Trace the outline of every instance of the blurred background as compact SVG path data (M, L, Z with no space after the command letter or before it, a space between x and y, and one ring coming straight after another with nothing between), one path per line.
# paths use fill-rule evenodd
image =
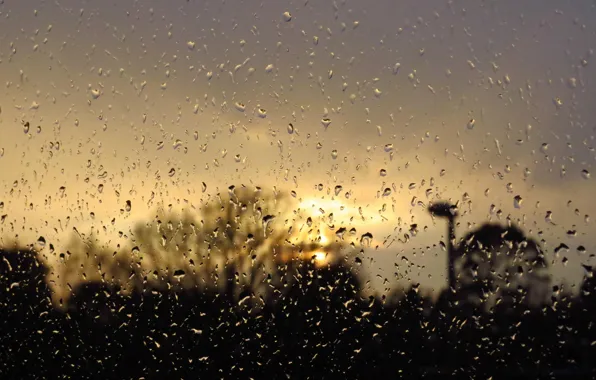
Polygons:
M437 293L447 285L446 258L442 247L448 239L444 221L433 220L426 209L432 201L448 200L460 209L455 231L459 238L486 221L516 224L542 245L554 283L578 284L585 273L580 264L593 264L594 168L594 51L596 11L594 1L374 1L118 1L5 1L1 3L0 64L3 88L0 97L0 229L3 246L36 244L48 266L56 292L66 265L59 258L80 241L90 238L104 248L131 251L137 244L134 227L154 220L159 210L196 214L231 186L257 187L289 195L285 209L274 211L280 221L311 218L322 226L314 238L337 243L336 229L345 226L357 242L366 234L368 243L354 248L362 265L359 270L369 281L366 291L377 294L414 282Z

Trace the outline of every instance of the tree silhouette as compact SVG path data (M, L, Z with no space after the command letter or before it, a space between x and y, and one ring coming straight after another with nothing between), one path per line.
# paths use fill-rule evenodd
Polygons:
M458 375L473 377L564 377L570 375L593 378L596 341L593 318L594 270L587 266L582 292L576 298L555 286L556 298L546 308L529 310L503 301L490 313L481 307L468 314L459 306L434 305L417 284L395 291L384 301L361 296L362 283L348 258L324 264L297 255L290 261L280 262L280 269L288 274L268 283L276 297L263 299L246 287L239 296L230 299L227 293L192 287L133 288L127 293L108 278L108 257L121 257L88 237L87 252L96 272L82 270L87 279L75 287L67 309L60 314L48 309L48 291L42 282L31 280L46 272L36 261L36 253L29 250L2 252L1 269L3 290L8 283L13 292L3 292L2 312L9 320L0 322L3 350L0 354L0 371L3 377L77 378L90 373L109 378L167 377L246 378L314 378L427 377ZM488 255L507 255L528 248L529 240L518 228L486 224L468 234L457 247L465 251L460 258L463 269L469 256L477 266L492 265ZM459 274L458 292L463 292L468 275L465 270ZM84 261L70 261L77 270ZM512 285L496 292L516 291ZM257 313L253 312L256 304L262 305ZM130 249L121 255L130 258ZM483 283L478 275L471 280ZM532 255L517 253L526 259Z
M228 302L237 306L241 300L251 305L255 301L262 304L263 300L284 290L287 283L293 281L292 270L302 259L310 259L317 251L336 258L346 242L340 239L327 243L320 242L320 229L313 225L310 217L306 218L296 209L291 197L287 193L266 191L258 187L230 186L226 192L217 194L209 199L199 209L197 215L188 210L177 213L162 207L157 210L154 217L146 223L139 223L132 229L131 240L128 246L112 248L100 243L93 233L87 236L73 235L64 260L63 288L72 288L82 281L97 281L121 287L128 292L134 289L145 291L152 289L178 292L184 289L194 289L209 293L220 293Z
M514 226L504 227L500 225L488 223L469 233L457 245L455 234L455 220L457 216L457 205L441 202L429 205L429 212L434 216L446 218L448 222L448 281L449 289L458 291L459 298L464 298L476 307L499 304L503 307L536 304L544 301L550 282L547 263L539 246L534 240L527 238L519 228ZM456 274L458 263L460 268Z
M551 303L535 309L549 285L546 263L539 245L516 226L487 223L467 233L457 244L454 231L457 209L447 204L430 206L434 216L448 218L450 281L454 286L435 303L417 283L378 298L364 298L355 260L343 251L345 228L338 229L333 240L304 210L291 208L291 202L279 207L274 198L281 195L243 188L230 188L228 193L211 198L196 215L158 211L156 218L136 229L129 247L108 247L91 234L77 238L63 258L65 284L72 287L72 297L60 313L50 308L49 291L44 282L46 271L32 248L0 251L0 344L0 372L3 378L78 378L90 373L106 378L194 378L309 378L430 377L450 375L489 378L580 376L593 379L596 338L594 320L595 270L584 264L585 276L579 295L573 295L567 287L553 286ZM329 252L336 260L320 260L317 252Z
M61 303L63 308L70 297L73 290L81 284L93 282L103 283L107 286L115 286L129 292L135 287L140 290L143 286L143 272L137 257L127 248L118 246L112 249L106 244L102 244L93 232L85 237L74 233L66 247L66 253L61 254L61 268L59 278Z
M550 282L547 263L539 246L534 240L527 237L518 227L512 226L505 227L500 225L487 223L465 235L458 247L457 256L461 258L462 263L460 292L475 304L494 305L503 308L538 305L545 301Z
M30 247L16 247L11 250L0 250L0 348L0 372L3 378L25 378L33 366L41 367L39 373L45 377L54 377L51 365L52 356L60 360L64 351L63 340L61 336L51 332L60 330L59 323L52 308L49 289L45 281L47 271L38 258L37 252Z
M280 254L289 248L287 242L290 236L291 223L286 220L291 206L290 199L287 194L279 192L268 192L259 188L229 186L227 193L219 194L200 209L201 220L200 239L211 263L216 268L215 275L220 277L217 285L224 290L230 298L238 298L243 291L261 292L267 289L263 281L272 276L277 276L276 270L281 258Z
M200 226L195 216L188 210L178 213L160 207L152 219L145 223L139 223L133 228L132 241L133 246L130 252L130 258L140 274L137 280L147 281L152 287L160 288L173 286L177 288L184 287L190 288L194 287L207 288L208 284L206 277L211 267L210 255L204 253L199 230Z

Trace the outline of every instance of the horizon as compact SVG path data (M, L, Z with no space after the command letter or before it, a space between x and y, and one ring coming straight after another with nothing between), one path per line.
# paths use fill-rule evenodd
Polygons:
M590 201L596 187L592 175L595 89L593 55L595 7L590 1L506 3L451 2L436 4L378 2L369 6L347 0L328 4L263 2L257 8L251 3L186 3L170 8L157 1L90 4L69 0L59 3L3 4L2 68L7 75L0 116L3 138L0 147L3 222L0 226L2 240L17 236L27 245L42 236L62 253L74 227L81 235L97 229L106 244L136 222L148 219L157 204L196 208L232 184L256 184L291 192L318 217L327 219L332 211L338 222L372 234L377 243L366 249L362 267L378 293L407 259L405 279L439 291L446 282L445 260L438 243L446 237L442 221L433 222L423 205L440 200L460 201L462 213L456 236L461 236L487 219L503 223L508 217L541 243L551 263L553 282L580 283L584 273L581 264L593 265L595 205ZM421 230L404 244L399 242L413 223ZM555 255L554 251L562 242L571 248Z

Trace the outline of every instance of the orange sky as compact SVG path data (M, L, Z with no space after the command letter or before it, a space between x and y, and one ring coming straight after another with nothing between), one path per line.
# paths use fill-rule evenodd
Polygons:
M360 233L371 232L381 247L366 249L366 268L377 288L397 270L407 278L437 288L444 285L444 258L440 250L419 250L443 240L444 224L434 225L419 202L449 198L466 203L458 234L489 218L492 204L536 237L541 230L557 276L576 280L596 243L592 237L594 206L594 178L581 173L593 171L596 87L593 57L596 26L596 11L590 2L535 1L506 3L466 1L432 3L380 1L290 2L177 2L144 1L86 2L70 0L55 2L7 2L1 6L0 65L4 86L0 96L0 213L8 215L0 228L5 241L17 235L28 244L42 234L60 250L75 226L82 234L108 223L107 241L136 220L146 219L158 202L196 208L211 194L242 183L296 191L303 204L316 204L345 221L356 215L352 224ZM551 252L561 241L572 247L567 264ZM418 224L421 232L406 243L398 243L413 222ZM575 247L581 244L588 248L588 254L576 254ZM523 199L522 208L515 208L513 198L518 195ZM555 226L544 219L551 210ZM129 199L132 212L121 211ZM326 117L332 121L326 129L321 121ZM282 14L287 11L293 16L288 22ZM382 196L384 188L392 188L390 195ZM22 120L31 123L26 132ZM337 184L343 191L334 196Z

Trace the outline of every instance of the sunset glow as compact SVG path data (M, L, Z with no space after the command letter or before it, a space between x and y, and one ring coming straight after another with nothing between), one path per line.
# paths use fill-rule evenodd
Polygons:
M287 1L117 0L0 0L0 69L3 76L0 109L0 378L318 378L439 378L455 374L461 378L596 377L596 201L596 0L459 1L381 0Z
M439 199L462 200L462 227L504 218L545 232L544 240L555 246L567 238L567 229L576 230L576 244L593 251L590 216L596 213L592 199L594 151L585 143L593 138L588 127L568 128L565 118L592 126L592 49L589 34L563 23L534 39L534 30L518 31L514 39L479 50L482 41L494 41L499 19L484 13L469 21L473 36L457 37L445 32L461 21L453 10L437 9L422 11L406 2L370 8L366 2L353 2L342 10L310 4L290 18L280 2L265 2L257 19L251 2L228 2L214 8L203 2L187 2L179 7L157 6L155 1L94 5L98 9L66 15L61 5L33 1L44 5L43 11L25 2L3 3L6 19L4 44L10 47L10 59L4 56L7 86L0 115L3 136L0 142L1 242L15 240L25 246L43 236L46 243L43 259L60 274L60 255L66 252L73 237L92 237L101 246L128 251L135 246L134 225L153 220L157 208L198 214L203 205L228 192L230 186L257 186L290 195L288 209L270 211L286 230L294 222L288 239L298 252L300 246L334 255L325 245L359 243L363 234L372 234L363 249L372 284L382 291L384 278L392 278L397 252L419 270L408 272L409 279L439 289L444 283L443 260L436 260L436 245L446 232L427 215L425 204ZM555 261L552 268L554 275L576 283L584 275L577 262L568 265ZM570 71L567 52L553 55L552 46L564 46L574 38L574 68ZM398 34L371 26L400 24ZM549 11L544 7L532 14L538 24ZM544 215L547 210L556 216L553 223L568 229L554 228ZM220 23L222 19L236 19L230 31ZM412 32L407 46L415 46L413 53L405 51L405 36ZM505 13L517 11L517 6L501 4ZM432 247L427 254L412 254L419 247ZM84 8L69 0L69 10ZM548 76L543 71L545 61L551 62ZM409 232L413 224L420 226L417 235ZM429 25L419 30L412 20ZM340 237L335 235L341 227L348 231ZM404 15L402 20L390 19L392 14Z
M315 265L320 266L322 266L326 264L327 262L327 255L326 253L321 251L318 251L313 254L313 259L315 263Z

